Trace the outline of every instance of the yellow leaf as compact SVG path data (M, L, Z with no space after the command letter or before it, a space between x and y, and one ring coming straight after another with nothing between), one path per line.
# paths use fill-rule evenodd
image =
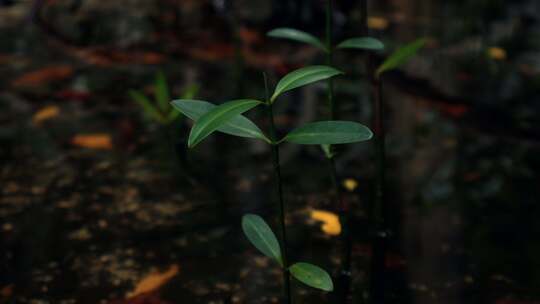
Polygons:
M323 222L321 229L326 234L335 236L341 234L341 225L338 216L334 213L326 211L320 210L311 210L311 218L315 220Z
M45 121L55 117L59 115L60 113L60 109L56 106L47 106L38 111L38 112L34 114L32 119L33 123L37 125Z
M496 60L505 60L507 57L507 51L499 47L492 47L488 49L488 56L493 59Z
M380 17L369 17L368 20L368 26L370 29L381 30L387 29L389 25L389 21L387 19Z
M358 182L354 179L350 178L343 180L343 185L348 191L353 192L358 186Z
M113 148L111 136L107 134L88 134L86 135L77 135L72 138L71 143L76 146L85 148L94 149L105 150L109 150Z
M179 266L175 264L171 266L164 272L153 272L145 277L138 283L133 291L127 294L126 298L131 298L157 290L168 282L175 276L179 273Z

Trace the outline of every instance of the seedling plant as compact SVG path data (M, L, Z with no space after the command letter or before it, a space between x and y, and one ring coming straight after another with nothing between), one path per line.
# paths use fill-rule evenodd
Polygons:
M381 76L386 72L396 69L405 63L425 45L426 39L419 39L400 48L384 61L369 77L372 83L374 94L374 127L376 150L376 165L377 169L375 199L372 215L373 228L375 239L387 236L388 228L388 223L384 223L386 216L382 213L388 211L383 197L384 193L386 157L385 140L382 81ZM326 61L328 66L333 66L334 49L353 49L365 51L379 51L384 50L384 44L378 39L366 36L347 39L334 46L332 37L333 29L333 0L328 0L326 10L326 36L325 43L320 39L306 32L292 28L278 28L268 32L268 36L300 42L313 46L326 54ZM340 274L341 294L340 303L347 303L351 272L351 256L352 242L350 233L348 208L342 203L335 162L335 153L330 145L322 145L323 150L330 164L329 169L337 199L339 203L340 217L344 247L342 255L342 268ZM327 79L328 106L331 120L337 119L337 108L334 98L334 85L332 77ZM376 272L381 272L384 266L376 265L384 263L385 251L375 248L374 252L379 253L374 255L372 270L372 282ZM363 6L365 29L367 35L367 4L364 0ZM371 74L371 63L366 61L366 71ZM374 247L379 247L380 241L374 239Z
M146 116L153 121L162 125L168 125L174 122L180 114L180 112L174 110L170 103L171 95L165 74L162 72L158 72L155 77L154 84L154 97L152 100L141 91L137 90L130 90L129 95L132 100L140 106ZM181 98L184 99L192 99L198 93L198 86L192 85L186 89Z
M276 38L286 39L303 43L314 46L326 55L326 63L329 67L334 65L334 49L357 49L365 51L376 51L385 49L383 43L374 38L368 37L357 37L344 40L336 46L333 43L333 7L333 0L328 0L326 11L326 38L324 44L322 40L306 32L292 28L278 28L268 32L268 36ZM321 145L322 149L329 163L329 174L332 180L335 195L338 203L339 215L342 228L342 240L343 244L342 257L342 264L340 274L340 303L346 303L349 291L351 271L351 259L352 243L349 224L350 220L349 208L344 203L341 197L341 193L335 161L335 152L332 146L328 145ZM335 101L334 84L332 77L327 80L327 95L329 116L331 120L337 119L337 106Z
M165 74L161 71L156 74L153 85L153 98L148 97L143 91L135 90L129 90L129 97L138 105L147 119L158 126L164 140L167 145L162 146L160 151L160 156L168 160L172 158L180 167L179 170L174 170L174 172L178 172L192 182L192 179L186 153L184 153L185 149L177 147L183 146L182 139L176 136L181 122L181 113L175 110L170 104L171 94ZM193 99L200 89L195 84L187 87L181 96L182 99Z
M217 131L235 136L262 140L271 146L274 171L276 178L276 190L279 200L279 219L281 236L279 241L268 224L259 215L249 214L245 215L242 220L242 228L249 241L260 251L265 255L275 260L282 270L284 285L284 297L285 303L292 303L291 287L290 280L291 276L309 286L325 291L332 291L334 287L331 277L325 270L313 264L301 262L289 264L287 251L286 206L283 195L283 186L281 178L281 168L279 158L279 149L281 145L287 143L305 145L332 145L353 143L365 141L371 139L372 133L366 126L355 122L331 120L314 122L303 125L290 132L281 139L276 139L276 132L273 109L273 105L281 95L289 91L306 85L342 74L338 69L327 66L309 66L289 73L279 81L272 94L269 93L268 82L265 75L266 98L262 101L251 99L234 100L217 105L204 101L196 100L176 100L172 102L173 106L185 115L195 121L189 135L188 147L193 148L211 134ZM268 136L254 123L242 114L259 106L265 107L270 124L270 132Z

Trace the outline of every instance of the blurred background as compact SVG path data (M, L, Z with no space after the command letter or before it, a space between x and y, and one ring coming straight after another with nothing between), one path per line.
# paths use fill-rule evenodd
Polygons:
M326 0L267 1L227 0L38 0L32 1L0 0L0 303L278 303L281 292L281 273L276 265L253 249L241 232L240 218L246 211L262 215L275 227L276 208L270 151L263 143L216 134L192 151L185 150L190 121L166 108L161 116L140 105L161 98L194 98L219 103L241 97L264 98L263 71L269 74L272 85L288 72L306 65L324 63L324 57L312 47L266 37L266 32L276 27L295 27L319 36L324 36ZM385 261L385 303L480 303L513 304L540 303L540 204L540 157L540 2L536 0L369 0L369 34L384 41L388 50L374 54L371 59L377 64L400 45L427 36L427 47L399 71L390 73L384 78L388 131L388 195L393 233ZM292 260L310 260L336 275L339 268L340 239L335 228L335 204L324 158L319 148L283 145L282 159ZM368 303L371 251L367 211L374 194L374 144L367 142L340 148L337 166L345 200L352 206L353 262L352 303ZM371 87L366 77L364 52L338 51L335 64L347 74L335 80L340 118L372 125ZM287 132L299 124L327 117L324 82L289 93L276 105L279 132ZM333 14L335 42L363 34L361 1L336 0ZM335 303L333 293L326 294L295 284L296 303ZM248 115L265 131L269 127L264 114L257 110Z

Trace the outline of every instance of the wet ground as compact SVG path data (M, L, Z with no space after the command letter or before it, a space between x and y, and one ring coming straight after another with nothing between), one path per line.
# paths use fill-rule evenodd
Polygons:
M151 94L154 74L163 70L176 97L194 82L202 88L196 98L218 102L243 96L261 98L263 91L261 71L269 72L272 82L296 67L323 60L313 49L265 39L264 31L275 26L294 25L319 33L322 6L304 3L293 9L277 2L253 7L240 1L232 8L208 1L164 1L158 5L140 1L119 1L109 4L87 1L0 2L0 183L0 303L278 303L281 289L279 268L252 248L240 230L240 217L247 212L257 213L276 224L276 201L269 150L259 143L217 134L192 152L184 149L189 124L185 119L165 127L147 118L126 93L133 88ZM427 49L400 72L389 74L385 81L388 110L389 197L394 235L386 260L387 303L538 303L540 299L539 231L538 178L540 139L537 114L540 109L539 8L535 1L494 2L462 1L458 3L411 1L388 1L373 8L370 30L392 47L420 36L431 37ZM340 237L328 235L311 215L313 210L336 212L326 164L319 149L284 146L282 155L292 260L309 260L336 274L339 267ZM340 149L337 164L345 200L353 206L353 303L366 303L371 251L367 213L373 194L374 172L373 147L368 142ZM336 82L341 117L371 125L370 88L363 79L364 55L345 52L336 56L336 64L349 74ZM289 95L276 107L278 127L283 133L300 123L327 116L324 106L325 86L316 84ZM345 0L335 17L338 22L336 37L357 34L358 8ZM297 285L297 303L334 303L334 297ZM264 130L268 127L263 112L249 114ZM32 9L39 16L32 25ZM372 60L381 61L383 54L377 54Z

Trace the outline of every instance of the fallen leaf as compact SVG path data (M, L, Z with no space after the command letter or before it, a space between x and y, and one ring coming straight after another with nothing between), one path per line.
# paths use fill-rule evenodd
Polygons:
M326 211L320 210L311 210L311 218L315 220L323 222L321 229L324 233L328 234L333 236L341 234L341 225L338 216L334 213Z
M171 303L167 301L162 299L159 295L151 294L144 294L133 298L113 300L107 303L111 304L171 304Z
M1 288L0 291L0 297L6 299L11 297L13 293L14 285L12 284Z
M389 269L404 268L407 264L406 260L400 255L393 253L387 253L385 257L385 267Z
M55 97L62 100L67 100L84 101L88 100L91 96L90 92L85 91L81 91L69 89L59 90L55 95Z
M358 186L358 182L354 179L350 178L343 180L343 185L348 191L353 192Z
M235 54L235 50L233 46L228 44L218 43L213 44L209 45L195 47L186 50L189 55L194 59L208 61L212 62L227 59L234 58Z
M464 277L464 282L467 284L473 284L474 282L474 278L472 276L468 275L467 275L465 276Z
M73 72L73 68L69 66L64 65L62 66L55 66L43 68L38 70L27 73L14 80L12 83L13 86L18 87L27 87L38 86L52 82L56 81L63 80L72 76Z
M369 17L368 20L368 26L370 29L381 30L387 29L389 25L389 21L387 19L380 17Z
M490 47L488 50L488 56L493 59L501 61L506 59L507 57L507 51L499 47Z
M241 27L238 33L239 36L242 41L243 42L248 45L260 43L262 39L260 33L254 30L245 27Z
M76 146L85 148L103 150L110 150L113 148L111 136L107 134L87 134L85 135L77 135L72 138L71 143Z
M43 122L58 116L60 113L60 109L56 106L47 106L41 109L33 115L32 122L36 125L38 125Z
M152 52L137 52L133 51L129 52L117 51L108 51L104 54L111 60L115 63L119 63L128 64L132 63L145 64L158 64L162 63L165 59L163 55L158 53Z
M149 293L158 289L164 285L179 273L179 266L175 264L171 266L164 272L153 272L148 275L141 280L136 286L134 290L126 295L126 298L129 299L136 297L140 295Z
M4 64L9 62L13 60L13 57L10 55L4 54L0 54L0 64Z

